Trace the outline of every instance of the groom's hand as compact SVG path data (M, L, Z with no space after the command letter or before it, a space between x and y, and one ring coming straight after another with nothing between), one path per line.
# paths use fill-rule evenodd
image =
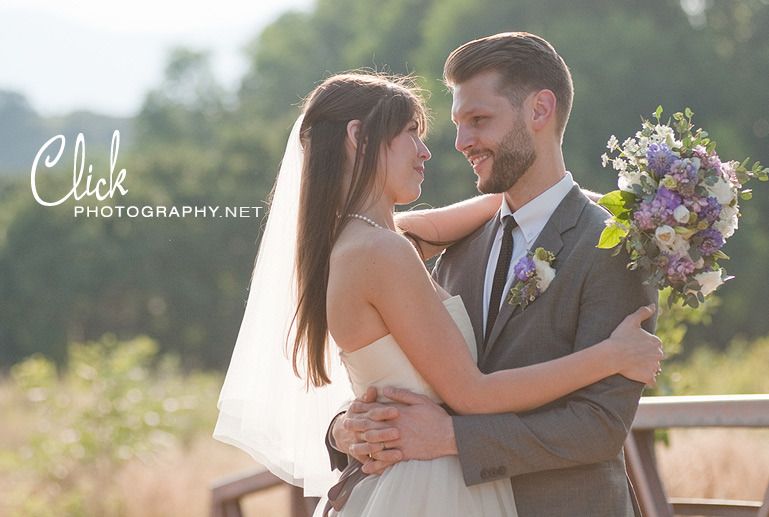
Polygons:
M450 415L440 406L427 397L413 393L407 390L387 387L382 391L385 397L401 404L398 408L398 416L392 420L391 424L398 430L399 438L385 442L386 447L399 449L406 460L414 459L427 460L450 455L456 455L457 451L452 420ZM377 461L371 462L366 467L377 468Z
M397 449L386 449L384 444L389 441L397 440L400 436L398 431L390 422L399 415L396 405L392 405L376 403L377 393L375 388L369 387L365 395L353 402L347 412L341 417L337 418L332 429L332 434L337 449L351 455L364 465L364 471L371 474L379 474L388 467L402 460L402 452Z

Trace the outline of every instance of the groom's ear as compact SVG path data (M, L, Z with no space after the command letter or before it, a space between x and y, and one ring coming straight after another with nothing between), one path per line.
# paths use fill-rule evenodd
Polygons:
M532 130L537 131L541 130L555 122L557 101L555 94L550 89L543 89L533 94L531 101L531 118Z

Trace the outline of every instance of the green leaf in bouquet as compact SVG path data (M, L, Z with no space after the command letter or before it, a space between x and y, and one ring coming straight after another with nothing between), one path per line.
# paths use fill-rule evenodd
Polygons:
M691 119L693 115L693 114L692 110L688 107L686 107L684 111L685 116L689 119Z
M696 232L696 229L693 229L680 226L675 226L674 230L676 234L688 239L693 236Z
M752 171L757 178L761 181L769 181L769 168L763 168L759 162L755 162L753 166Z
M751 200L752 198L752 189L746 189L741 191L741 198L744 200Z
M658 105L658 106L653 114L656 120L659 121L663 113L663 107L660 105Z
M702 286L701 285L697 280L693 279L692 279L685 284L684 283L683 290L685 292L695 292L701 290Z
M671 289L667 298L667 303L668 309L671 309L675 303L679 301L684 299L683 295L676 290L675 289Z
M598 204L605 208L616 217L626 214L629 212L632 205L637 199L636 195L632 193L619 190L615 190L608 193L599 199ZM628 216L623 219L628 220Z
M610 224L602 231L597 248L604 249L612 249L621 243L628 233L628 228L623 225L618 225L615 220L614 222Z
M717 250L712 256L714 259L719 260L728 260L731 258L721 250Z

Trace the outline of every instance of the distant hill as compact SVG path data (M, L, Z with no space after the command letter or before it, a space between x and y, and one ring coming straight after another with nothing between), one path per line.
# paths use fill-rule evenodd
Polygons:
M66 148L63 156L72 159L72 151L77 133L82 132L86 136L86 153L108 154L113 130L119 129L121 150L129 147L133 139L133 119L108 116L86 111L78 111L59 117L41 117L22 94L12 91L0 90L0 177L16 176L28 173L36 154L42 145L52 137L61 134L66 137Z

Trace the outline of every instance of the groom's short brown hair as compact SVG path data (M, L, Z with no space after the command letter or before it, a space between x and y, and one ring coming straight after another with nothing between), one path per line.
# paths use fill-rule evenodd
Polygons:
M562 136L571 110L573 95L573 85L570 72L564 61L551 44L539 36L524 32L508 32L485 37L468 42L455 49L448 57L444 66L444 81L449 87L466 81L480 73L495 70L500 76L500 93L507 95L515 106L519 106L529 93L543 89L549 89L554 93L557 100L556 111L558 129Z

